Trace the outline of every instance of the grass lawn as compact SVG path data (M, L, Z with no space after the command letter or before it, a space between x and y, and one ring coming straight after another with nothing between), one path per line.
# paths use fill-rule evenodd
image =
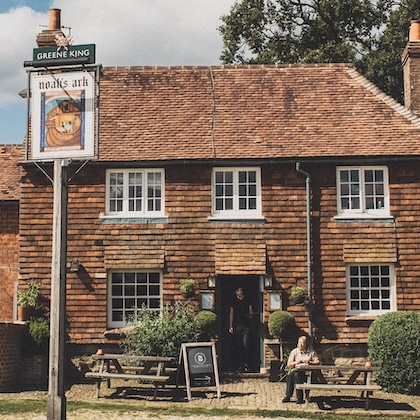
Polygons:
M193 418L199 416L204 416L209 418L217 416L225 416L241 418L259 417L262 418L276 418L280 417L297 419L301 418L319 420L360 420L360 413L356 415L347 414L345 415L340 415L332 413L324 413L299 412L276 410L244 410L225 408L217 408L209 409L198 407L175 407L172 405L156 407L112 402L113 403L77 401L67 401L67 414L74 416L79 412L86 418L86 411L90 412L99 418L102 413L107 419L111 416L117 418L124 414L131 415L141 412L146 412L153 417L158 417L167 415ZM46 414L47 407L47 403L46 399L20 399L16 400L0 400L0 417L6 416L13 417L17 419L23 416L38 416ZM416 419L420 418L407 415L408 416L386 417L387 420ZM373 413L366 413L366 417L375 418ZM376 418L383 418L383 416Z

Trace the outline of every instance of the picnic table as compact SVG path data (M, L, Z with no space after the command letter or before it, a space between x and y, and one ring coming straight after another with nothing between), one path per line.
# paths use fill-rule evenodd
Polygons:
M134 380L142 382L151 383L155 385L154 394L154 399L156 399L158 387L159 385L163 386L169 381L171 377L168 373L169 368L177 359L172 357L148 356L141 356L121 354L93 354L93 359L99 362L99 370L86 372L85 377L92 378L97 380L97 390L96 397L99 398L101 382L106 379L108 388L111 386L110 379Z
M380 370L380 367L352 365L310 365L302 364L296 366L296 369L307 371L307 381L303 384L296 384L296 389L304 390L306 405L309 401L309 395L311 390L332 390L341 391L350 390L361 391L361 397L365 396L365 409L368 410L369 406L369 398L373 391L382 390L381 386L375 384L371 382L372 376L372 372ZM343 373L348 373L345 377Z

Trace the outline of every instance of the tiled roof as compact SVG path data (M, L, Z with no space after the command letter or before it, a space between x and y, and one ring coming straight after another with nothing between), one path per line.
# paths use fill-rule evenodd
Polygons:
M0 201L11 200L20 200L20 194L21 168L18 163L22 158L22 154L24 149L24 145L0 145Z
M100 120L99 159L108 161L216 159L245 159L341 157L392 156L420 155L420 119L383 93L347 64L317 65L206 67L132 67L104 68L100 86Z

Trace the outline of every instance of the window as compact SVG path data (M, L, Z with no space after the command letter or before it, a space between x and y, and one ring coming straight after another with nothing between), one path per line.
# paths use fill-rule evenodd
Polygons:
M213 216L230 217L238 218L261 217L260 177L260 172L259 168L215 168L213 172Z
M159 169L137 170L130 169L128 170L111 170L107 171L107 180L106 184L107 192L107 206L106 211L107 215L120 216L140 217L145 216L162 216L164 211L164 199L163 195L164 189L164 171Z
M394 308L393 283L394 271L392 265L352 265L347 267L348 301L349 315L369 315L380 314L396 309Z
M108 326L115 327L126 326L138 310L145 308L153 310L160 310L162 297L161 276L160 272L136 272L132 271L126 272L120 271L110 272L109 285L109 304L108 309L109 318Z
M342 167L337 169L338 209L338 215L354 217L368 216L389 216L388 172L386 167Z

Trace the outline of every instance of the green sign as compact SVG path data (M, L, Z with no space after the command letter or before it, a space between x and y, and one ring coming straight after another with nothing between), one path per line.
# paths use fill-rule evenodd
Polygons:
M82 59L88 64L95 64L95 44L88 44L86 45L70 45L66 47L57 47L39 48L33 49L33 61L40 64L44 61L53 62L57 60L57 65L65 63L72 64L72 62L76 62Z

